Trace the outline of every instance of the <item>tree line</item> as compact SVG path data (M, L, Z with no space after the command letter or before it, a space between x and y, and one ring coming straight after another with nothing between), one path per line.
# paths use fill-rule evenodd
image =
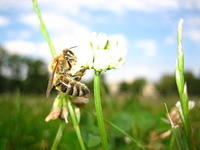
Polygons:
M178 94L176 83L174 74L166 74L162 76L157 82L153 83L156 91L157 91L160 96L174 96ZM144 90L145 85L147 85L147 82L145 78L139 78L129 83L125 82L122 82L120 85L119 91L123 93L132 93L132 94L137 96L142 94L143 88ZM191 96L200 96L200 77L196 77L192 72L186 72L185 74L185 78L187 86L188 94Z
M14 54L8 54L6 50L1 47L0 48L0 93L10 93L14 92L19 91L22 93L28 93L26 94L32 93L36 93L38 94L45 93L46 88L48 80L48 71L45 63L41 60L22 56Z

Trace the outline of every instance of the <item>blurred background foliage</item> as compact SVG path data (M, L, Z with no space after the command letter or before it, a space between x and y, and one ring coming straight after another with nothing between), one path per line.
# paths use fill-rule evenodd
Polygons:
M8 53L0 46L0 134L0 149L17 150L27 149L32 150L38 149L45 150L50 148L56 133L60 120L45 123L44 119L50 111L54 94L51 95L50 100L46 100L45 93L49 75L46 64L41 60L17 55L12 55ZM154 83L150 83L146 79L141 77L129 82L122 82L118 84L114 91L111 85L107 84L104 75L102 77L102 89L103 107L105 118L113 123L128 133L133 137L144 145L146 149L153 150L164 150L168 149L175 150L174 140L171 136L161 139L157 137L170 129L170 124L162 120L166 120L166 111L163 103L166 102L170 109L174 105L177 100L177 91L174 76L174 74L167 74ZM82 109L81 120L81 129L87 147L92 150L100 150L100 139L98 134L97 125L94 115L94 103L91 96L90 103ZM106 123L106 127L108 132L111 150L139 150L135 143L132 143L130 139L117 131ZM75 150L80 150L79 144L71 123L69 123L66 128L58 149ZM195 76L190 72L185 73L188 86L188 91L193 100L197 100L200 95L200 77ZM195 144L200 142L200 131L199 127L200 123L200 118L198 114L199 106L198 104L191 113L192 125L195 132L194 137ZM93 89L93 80L86 83L91 90Z

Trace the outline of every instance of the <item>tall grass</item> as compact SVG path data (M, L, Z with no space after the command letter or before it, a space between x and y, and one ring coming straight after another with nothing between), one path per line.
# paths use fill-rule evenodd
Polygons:
M40 22L40 23L39 27L41 32L43 36L47 42L52 56L55 56L56 54L56 50L52 40L51 39L48 32L46 28L46 26L42 18L42 15L40 9L39 9L37 0L32 0L33 8L38 17L38 18Z
M33 8L39 19L40 23L40 29L43 36L47 42L49 46L51 54L54 57L56 54L55 45L54 47L53 41L52 41L46 28L46 26L42 18L42 16L40 10L38 6L38 4L37 0L32 0L33 6ZM67 99L70 99L66 96L65 96L63 100L64 101L66 102L67 101L68 110L70 110L70 115L72 119L73 125L77 135L78 139L79 142L82 150L84 150L86 149L84 143L80 130L77 118L73 108L71 105L71 102ZM57 146L60 141L62 134L64 130L64 124L62 123L60 123L57 134L53 143L52 150L56 150L57 148Z
M184 143L185 147L184 149L191 150L192 150L191 133L190 119L189 110L189 98L187 92L187 86L184 77L184 67L185 61L183 52L182 41L182 30L183 20L182 18L179 22L178 27L177 36L178 50L178 54L176 62L176 70L175 75L177 87L178 89L179 97L181 105L181 110L180 112L183 124L183 130L181 133L180 131L176 129L174 132L176 132L176 136L178 136L178 139L177 144L180 145L184 145L182 144L178 144L179 143ZM181 134L182 132L182 136Z

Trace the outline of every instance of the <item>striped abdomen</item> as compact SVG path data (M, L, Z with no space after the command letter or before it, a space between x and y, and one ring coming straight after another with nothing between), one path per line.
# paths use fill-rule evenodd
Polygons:
M66 77L67 78L60 78L60 79L57 85L56 84L56 89L71 96L84 96L89 94L90 92L90 91L86 85L82 84L82 83L71 79Z

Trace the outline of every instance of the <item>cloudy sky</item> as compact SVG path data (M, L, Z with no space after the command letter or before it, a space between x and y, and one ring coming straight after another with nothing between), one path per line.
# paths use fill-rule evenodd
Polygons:
M83 38L87 33L94 32L104 32L110 35L119 35L126 41L128 49L128 53L125 65L120 69L107 72L107 79L111 82L123 80L130 80L141 76L146 77L150 80L157 80L163 73L173 73L175 68L175 61L177 53L176 34L176 28L180 18L184 19L183 43L186 60L186 69L193 71L196 75L200 75L200 4L199 0L56 0L39 0L39 4L47 27L57 49L60 50L67 47L73 46L77 38ZM0 45L4 47L9 52L41 58L48 62L51 58L48 47L41 34L38 27L38 20L33 11L31 0L4 0L0 0Z

